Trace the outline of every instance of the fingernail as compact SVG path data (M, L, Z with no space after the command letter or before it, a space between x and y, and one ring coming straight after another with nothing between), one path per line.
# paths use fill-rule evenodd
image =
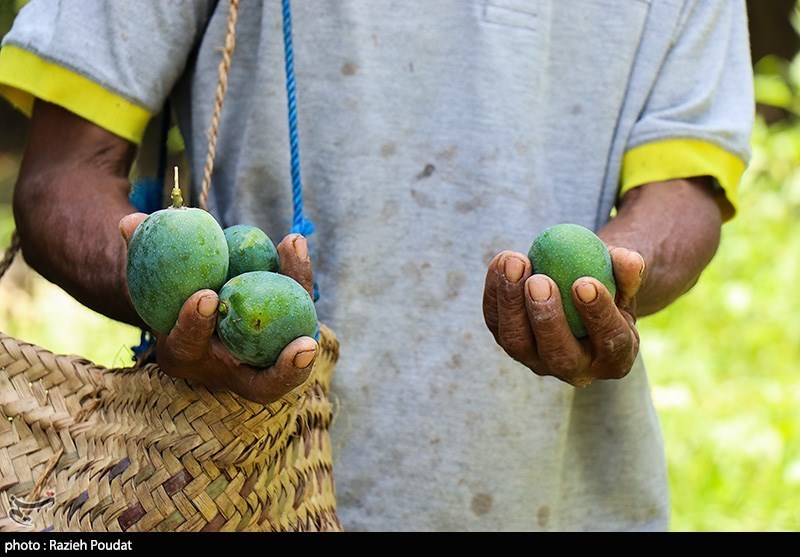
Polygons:
M200 315L204 317L209 317L213 315L217 308L217 300L212 296L204 296L199 300L197 308Z
M528 282L528 289L530 297L537 302L543 302L549 299L551 295L551 288L549 282L541 278L534 278Z
M508 257L504 264L504 275L511 283L515 283L519 281L523 274L524 270L524 263L516 257Z
M308 367L312 362L316 354L316 349L300 352L295 355L293 362L294 367L298 369L302 369Z
M576 288L578 296L581 301L585 303L590 303L594 301L597 297L598 293L596 288L594 284L589 282L582 282Z
M296 254L299 259L304 260L308 259L308 250L306 241L303 237L299 237L293 241L293 246Z

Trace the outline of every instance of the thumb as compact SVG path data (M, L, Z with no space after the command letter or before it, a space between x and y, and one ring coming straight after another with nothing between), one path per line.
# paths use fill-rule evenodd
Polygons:
M123 217L119 223L120 232L127 245L135 230L148 215L144 213L133 213Z
M646 266L644 258L637 252L623 247L612 247L610 251L617 289L617 305L624 308L630 306L638 293L646 277Z
M196 361L205 358L210 348L212 337L215 331L217 312L219 301L217 293L209 289L197 291L185 301L181 309L176 323L170 332L166 340L167 349L173 359L186 362Z

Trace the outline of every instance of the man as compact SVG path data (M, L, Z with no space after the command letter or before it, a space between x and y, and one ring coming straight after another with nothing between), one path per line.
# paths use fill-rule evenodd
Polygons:
M208 208L222 224L255 223L280 242L283 271L309 281L311 269L319 287L318 315L338 334L342 350L331 388L338 407L332 430L338 509L347 530L666 530L669 506L663 447L639 346L635 318L660 310L689 289L718 248L721 224L735 213L736 187L747 162L753 103L744 1L653 0L364 2L294 3L294 37L305 206L317 229L310 239L288 234L291 210L281 16L279 3L241 2ZM8 99L32 115L30 139L15 194L15 215L27 261L87 305L123 321L139 323L125 295L125 242L142 218L128 202L129 173L147 125L169 97L184 135L195 186L202 177L227 12L226 2L97 2L75 4L33 0L19 16L0 53L0 82ZM188 300L176 330L158 340L158 361L164 371L268 402L303 381L316 353L312 338L288 346L277 366L265 373L239 367L212 336L217 295L205 290ZM532 270L524 252L541 229L563 221L591 227L611 247L618 294L616 299L595 279L580 278L572 289L590 336L578 341L569 332L554 282Z

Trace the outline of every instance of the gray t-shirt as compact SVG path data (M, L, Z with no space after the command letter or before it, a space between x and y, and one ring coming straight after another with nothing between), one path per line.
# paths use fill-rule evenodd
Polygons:
M746 162L753 105L745 7L742 0L435 0L431 1L339 0L335 2L295 1L292 6L300 152L306 214L317 227L310 239L319 293L318 314L338 335L342 347L332 384L334 473L339 514L346 529L378 531L667 530L669 502L663 443L642 358L624 380L596 382L582 389L536 375L510 358L496 345L483 320L481 302L486 269L492 257L505 248L524 252L545 226L569 221L597 229L607 221L619 192L625 155L640 146L706 145L718 158ZM184 134L194 182L202 178L227 13L227 2L86 0L81 2L31 1L4 41L87 78L155 115L169 96ZM280 2L241 2L236 45L221 122L209 208L224 226L242 222L260 225L276 242L291 230L292 209L283 43ZM669 169L667 177L694 175L692 169Z

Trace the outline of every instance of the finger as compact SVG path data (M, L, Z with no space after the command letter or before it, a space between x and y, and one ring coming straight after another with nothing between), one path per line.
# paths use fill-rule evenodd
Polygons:
M211 345L211 339L215 331L217 312L219 300L217 293L209 289L204 289L195 293L183 304L176 322L166 339L166 347L169 353L170 360L181 362L194 362L208 357Z
M312 267L306 238L299 234L290 234L283 239L276 248L280 259L280 268L282 273L292 278L302 285L309 293L313 297L313 290L314 284Z
M123 217L119 223L120 232L127 245L135 230L148 215L144 213L133 213Z
M528 317L525 300L525 281L531 274L532 270L530 262L527 257L519 253L507 251L503 253L498 263L499 279L497 289L498 334L499 343L510 356L526 364L530 363L536 347L533 333Z
M625 376L632 366L638 351L638 333L631 323L615 304L608 290L598 281L590 277L585 277L577 280L573 286L573 297L576 307L586 326L588 333L588 340L592 350L592 367L596 378L619 378Z
M249 399L260 403L267 404L277 401L301 385L308 379L319 351L318 343L312 337L299 337L284 348L275 364L268 369L257 369L247 366L241 367L241 373L237 374L238 380L233 390Z
M539 366L534 370L541 375L552 375L575 386L581 385L589 381L583 376L588 368L588 356L571 331L565 315L558 287L554 281L545 275L537 274L530 277L526 284L526 309L535 339Z
M610 251L615 280L617 288L616 298L616 302L619 307L626 308L631 308L632 303L639 291L643 282L646 266L644 259L638 252L621 247L613 247Z
M497 342L499 342L498 331L499 333L499 323L498 304L497 300L498 294L498 285L500 280L501 274L498 268L498 264L503 257L504 251L494 257L487 270L485 281L482 305L485 323Z

